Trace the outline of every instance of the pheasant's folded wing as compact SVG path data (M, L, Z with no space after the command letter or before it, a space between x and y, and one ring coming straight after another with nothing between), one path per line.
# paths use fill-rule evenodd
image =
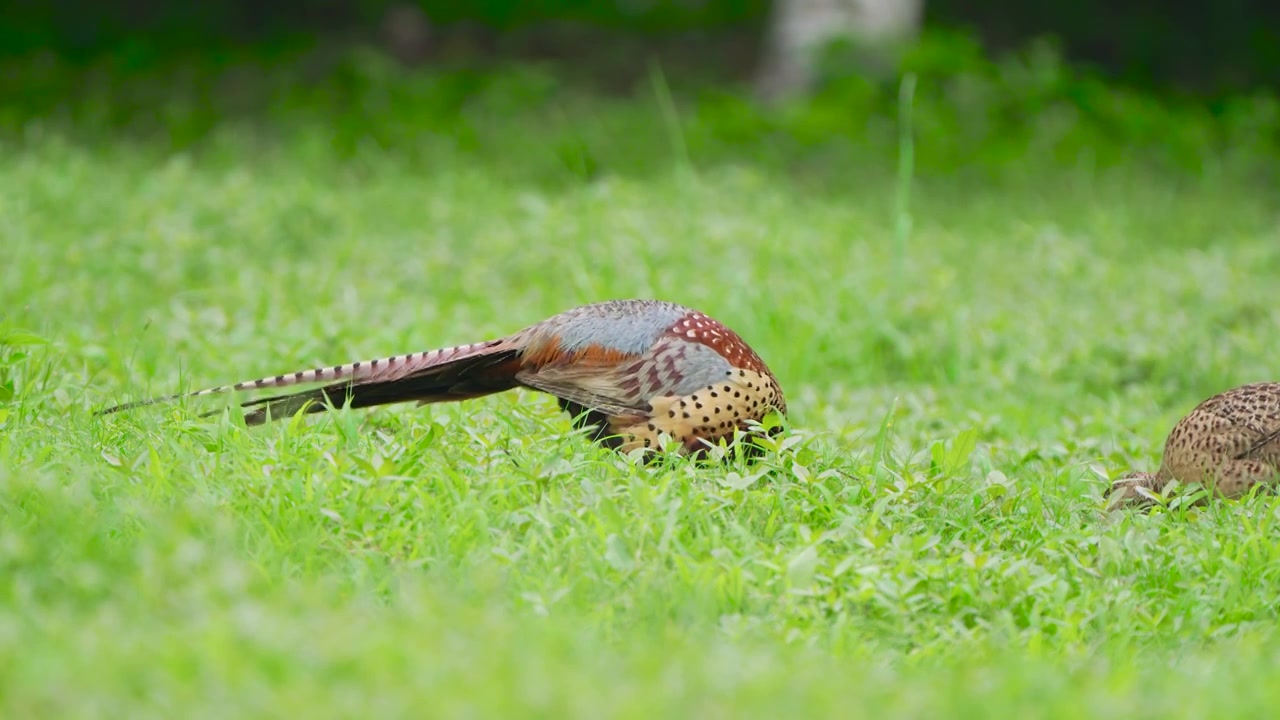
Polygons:
M597 368L574 366L549 366L534 370L523 371L517 374L517 381L555 396L616 417L622 417L646 414L649 410L648 399L639 397L638 384L628 381L618 373L602 372Z
M1236 455L1236 459L1257 459L1272 463L1280 463L1280 428L1269 428L1254 439L1246 449Z

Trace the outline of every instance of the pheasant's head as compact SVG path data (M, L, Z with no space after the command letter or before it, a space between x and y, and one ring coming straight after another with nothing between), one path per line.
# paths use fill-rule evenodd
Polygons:
M1104 494L1108 510L1117 509L1123 507L1145 507L1154 503L1152 499L1140 491L1146 490L1154 494L1160 491L1164 482L1156 473L1137 471L1132 471L1117 478Z

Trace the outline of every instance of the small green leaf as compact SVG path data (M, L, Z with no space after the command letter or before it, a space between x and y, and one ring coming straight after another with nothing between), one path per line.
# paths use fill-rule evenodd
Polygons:
M616 534L610 534L606 541L605 560L613 569L622 572L627 572L635 568L635 560L631 555L625 541Z
M890 434L892 430L893 421L893 417L896 411L899 399L895 396L888 410L883 417L877 435L874 448L874 461L878 466L882 466L885 461L889 443Z
M977 429L970 428L961 432L952 440L943 457L941 468L946 475L954 475L965 469L973 452L976 448L977 440Z
M0 331L0 345L15 346L24 346L45 345L50 342L46 339L29 331L17 330Z
M809 483L811 476L808 468L799 462L792 462L792 473L796 480L802 483Z
M756 472L745 475L745 476L733 471L728 472L724 478L718 481L720 485L737 490L744 490L750 487L760 480L766 472L764 469Z
M812 584L819 559L816 545L810 545L790 559L787 566L787 578L791 587L797 589L807 589Z

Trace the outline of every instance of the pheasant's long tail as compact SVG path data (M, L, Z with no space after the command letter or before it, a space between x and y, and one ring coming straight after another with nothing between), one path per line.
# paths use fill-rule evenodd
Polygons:
M505 385L497 366L516 360L519 351L508 339L501 339L478 343L300 371L183 393L125 403L97 411L97 416L175 400L242 391L288 387L319 382L332 382L329 386L292 395L283 395L249 401L243 406L264 405L245 417L250 423L261 422L268 414L277 418L292 414L310 401L314 406L308 412L325 410L328 402L340 406L349 395L354 408L418 399L430 402L487 394L514 387L514 368L507 369ZM491 385L494 389L479 392Z
M243 403L242 407L260 406L243 416L247 425L258 425L270 420L288 418L300 412L309 413L323 412L332 407L364 408L411 401L422 404L469 399L511 389L520 384L515 377L519 364L518 351L513 349L500 350L458 357L395 379L358 382L341 382L297 393L256 399Z

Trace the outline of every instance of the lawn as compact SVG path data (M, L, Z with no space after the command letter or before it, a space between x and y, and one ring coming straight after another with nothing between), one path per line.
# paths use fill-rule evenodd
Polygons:
M552 91L520 78L488 88L451 124L414 116L437 88L389 80L385 106L363 105L340 117L284 103L260 123L222 117L199 129L199 142L178 142L188 116L161 117L168 134L95 126L91 99L70 120L29 122L0 142L0 220L0 715L7 717L496 717L829 716L1264 717L1280 699L1273 676L1279 658L1280 502L1270 497L1146 515L1101 513L1107 479L1130 467L1153 469L1172 423L1204 397L1242 382L1276 378L1280 236L1273 190L1226 162L1173 169L1135 157L1096 163L1014 158L998 172L920 170L909 189L910 226L901 223L896 149L783 138L708 140L706 105L659 92L548 103ZM574 305L615 297L657 297L696 306L739 331L773 368L788 396L791 428L758 465L640 467L578 438L549 396L518 392L454 405L338 413L246 429L229 415L200 419L217 398L95 418L91 411L116 402L323 365L498 337ZM931 163L928 106L916 108L920 163ZM353 140L372 122L396 141Z

